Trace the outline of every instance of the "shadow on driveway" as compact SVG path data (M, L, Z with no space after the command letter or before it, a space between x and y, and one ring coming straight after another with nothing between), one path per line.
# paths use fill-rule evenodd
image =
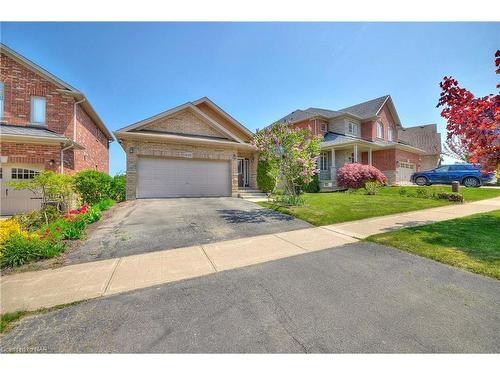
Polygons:
M261 207L254 203L236 198L181 198L177 199L151 199L126 202L117 207L112 216L102 221L83 244L66 255L63 264L71 264L133 255L155 251L172 249L241 238L302 229L312 227L310 224L285 214Z

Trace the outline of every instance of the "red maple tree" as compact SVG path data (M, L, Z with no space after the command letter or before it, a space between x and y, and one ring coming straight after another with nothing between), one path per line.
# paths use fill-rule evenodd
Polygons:
M460 87L458 82L451 77L445 76L440 84L442 90L437 107L444 107L440 115L447 119L447 139L458 138L461 142L468 155L471 162L480 163L484 172L495 170L500 165L500 93L485 96L476 98L471 92L464 88ZM495 57L496 73L500 75L500 50L496 50ZM500 88L499 83L496 88Z

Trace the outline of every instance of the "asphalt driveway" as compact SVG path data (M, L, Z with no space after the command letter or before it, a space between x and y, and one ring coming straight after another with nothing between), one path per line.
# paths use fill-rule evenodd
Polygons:
M85 302L40 315L27 317L0 339L0 349L5 352L261 352L325 352L329 353L364 352L404 353L409 352L500 352L500 282L379 245L361 242L257 265Z
M259 235L268 234L312 227L313 226L301 220L261 207L254 203L237 198L177 198L175 199L147 199L125 202L115 209L111 217L100 222L98 227L80 247L67 254L64 260L64 264L70 264L132 255L154 251L170 249Z

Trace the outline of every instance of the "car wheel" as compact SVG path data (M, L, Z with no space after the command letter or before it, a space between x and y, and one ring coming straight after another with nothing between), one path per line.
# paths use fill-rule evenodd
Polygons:
M426 177L420 176L415 179L415 183L419 186L423 186L428 185L428 179Z
M480 182L477 178L473 177L468 177L464 179L463 184L464 186L469 187L478 187L480 186Z

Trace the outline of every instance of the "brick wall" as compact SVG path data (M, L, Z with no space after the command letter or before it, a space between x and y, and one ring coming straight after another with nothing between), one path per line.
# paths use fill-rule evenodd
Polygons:
M382 171L391 170L396 170L396 149L389 149L387 150L380 150L372 152L372 165Z
M0 56L0 79L4 84L4 119L5 123L15 125L29 125L31 121L31 96L40 96L46 98L46 124L48 129L64 135L71 139L73 135L73 129L72 125L73 117L73 108L74 98L63 95L57 91L57 86L51 82L2 53Z
M382 108L379 113L380 121L383 125L383 139L386 140L388 139L388 131L389 127L393 127L393 141L397 143L397 132L396 123L390 112L389 108L388 107L386 103ZM376 136L376 127L374 128L375 132L373 136L373 140Z
M1 142L0 147L0 155L9 157L8 158L7 164L13 164L22 166L25 165L36 166L42 169L46 169L58 172L60 165L60 145L52 145L32 144L8 142ZM65 167L69 167L72 161L68 158L65 162ZM51 160L55 161L51 167L48 162Z
M318 119L314 119L310 120L306 120L298 122L293 124L292 127L296 129L307 129L309 128L314 135L319 135L324 136L324 135L328 130L328 123L329 122ZM324 131L321 130L321 125L324 125Z
M367 140L371 141L375 140L376 136L376 122L374 121L370 121L366 122L361 123L361 138Z
M0 81L4 83L4 114L3 123L22 126L31 125L31 96L40 96L46 98L46 128L73 140L74 97L63 95L57 91L58 87L49 80L20 64L2 52L0 56ZM107 138L88 115L78 106L77 115L77 142L85 147L85 150L77 151L69 150L64 153L64 163L65 173L74 173L79 170L87 168L97 169L108 173L109 167L109 158ZM37 153L41 146L36 144L9 144L2 141L2 156L6 156L12 152L15 157L11 160L22 160L22 153L26 152L26 160L33 159L32 155ZM46 156L39 156L37 164L44 164L48 160L57 160L58 165L61 146L47 146L54 155Z
M85 147L85 150L77 150L68 153L74 154L75 164L75 169L76 171L84 169L96 169L102 172L109 173L109 146L107 138L104 134L96 125L88 115L78 105L77 112L77 124L76 137L77 143Z
M238 180L237 159L233 156L247 157L252 160L252 152L240 152L235 148L218 147L214 146L159 142L153 142L138 140L122 140L122 146L125 151L127 159L126 188L126 199L131 200L136 199L137 175L137 163L140 156L156 157L161 158L169 158L182 157L184 152L191 152L194 159L227 160L231 162L231 182L233 195L238 189ZM253 162L250 163L250 188L256 188L256 176L257 158L255 157ZM134 149L133 153L128 152L130 147Z

